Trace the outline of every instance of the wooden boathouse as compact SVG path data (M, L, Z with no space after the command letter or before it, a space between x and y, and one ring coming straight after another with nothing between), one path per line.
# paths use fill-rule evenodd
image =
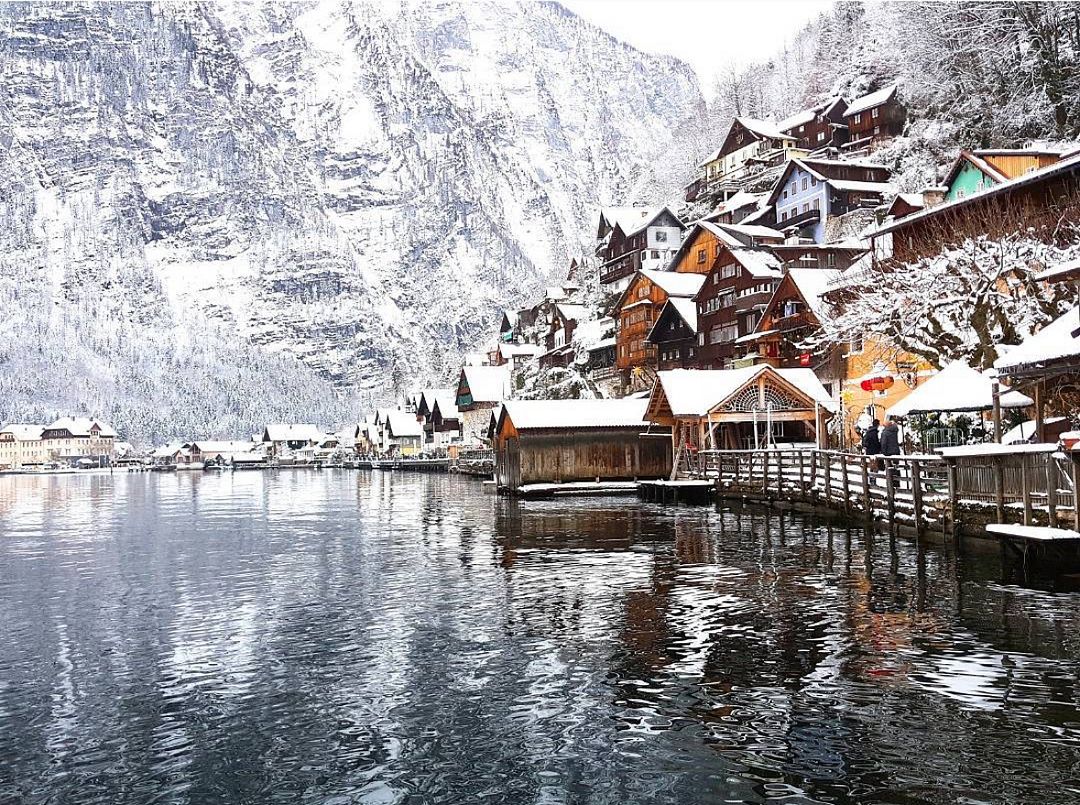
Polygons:
M666 478L671 474L672 460L669 432L665 429L650 428L644 419L648 400L631 398L616 400L583 400L505 401L495 429L494 445L496 462L495 475L499 491L510 494L559 493L550 486L574 484L566 488L582 493L618 491L624 484L633 493L637 479Z

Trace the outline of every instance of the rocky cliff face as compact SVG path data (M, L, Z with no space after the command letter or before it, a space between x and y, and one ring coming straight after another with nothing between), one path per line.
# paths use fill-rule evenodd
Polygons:
M349 414L346 398L358 389L380 395L426 378L437 380L487 331L499 306L526 300L586 246L596 204L626 201L639 175L664 163L670 129L703 109L693 73L676 60L644 56L553 4L494 2L281 4L4 4L0 10L0 297L0 418L22 418L57 409L92 410L149 437L184 426L216 431L253 425L262 417L335 418Z

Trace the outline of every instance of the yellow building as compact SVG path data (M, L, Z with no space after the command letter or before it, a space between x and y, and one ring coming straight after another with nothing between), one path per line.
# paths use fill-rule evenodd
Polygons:
M848 345L842 396L845 433L849 440L855 437L854 427L857 420L864 412L884 422L885 411L903 399L929 375L936 371L926 360L903 351L881 340L865 338L858 342L853 342ZM891 379L891 385L882 391L864 390L861 383L878 377Z
M42 426L29 424L10 424L0 429L0 470L18 470L27 466L40 465L47 460L41 436L43 431Z

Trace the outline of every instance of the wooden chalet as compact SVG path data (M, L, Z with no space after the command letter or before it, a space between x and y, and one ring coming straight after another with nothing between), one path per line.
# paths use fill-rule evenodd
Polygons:
M892 84L886 87L856 99L850 103L844 113L844 120L848 128L848 138L843 147L850 149L863 148L872 148L885 140L902 134L907 112L899 99L899 88L897 84Z
M536 484L555 484L665 478L670 474L672 457L666 432L648 434L644 418L648 400L628 399L509 401L503 406L494 429L493 445L496 458L495 478L500 491L512 494L529 491L525 487Z
M464 366L461 371L456 392L455 404L460 414L460 422L463 441L467 444L479 444L484 442L492 410L511 395L511 372L508 366Z
M903 262L938 253L945 247L962 240L974 225L985 234L1003 233L1019 217L1030 212L1058 215L1075 214L1077 196L1080 191L1080 149L1045 167L986 188L982 192L934 205L898 219L889 220L869 233L874 262L891 259Z
M431 410L430 425L434 433L442 435L435 440L447 444L459 440L461 435L461 416L456 404L456 391L451 389L448 395L437 394Z
M604 245L599 256L601 261L599 270L600 284L608 286L619 283L624 286L629 277L641 269L662 270L681 243L681 235L686 226L666 207L656 208L630 208L631 212L623 212L619 215L612 213L613 223L604 236ZM607 218L602 214L598 232L605 231Z
M776 228L793 237L810 240L816 243L825 243L828 238L828 220L859 210L868 210L880 206L893 189L888 183L890 171L886 166L864 161L840 161L821 159L792 159L784 170L765 203L773 208Z
M779 259L785 271L792 268L816 268L846 270L868 251L868 247L857 242L845 242L829 244L801 243L787 243L767 248Z
M812 371L806 368L780 369L762 364L738 369L718 370L675 370L659 372L649 400L646 417L651 423L672 429L672 455L678 464L683 450L753 449L782 444L816 443L819 448L826 445L825 425L837 407Z
M747 117L736 117L732 122L721 146L699 165L701 188L707 191L717 193L726 198L741 189L739 183L755 173L774 165L782 164L799 147L797 138L778 129L775 124Z
M834 397L838 398L844 379L843 348L828 347L815 350L806 345L807 340L818 332L831 314L831 307L824 297L830 286L839 279L841 272L835 269L793 268L786 273L764 309L756 331L739 340L743 360L749 363L766 363L776 368L811 368Z
M1062 152L1057 149L982 149L974 151L962 150L947 173L942 183L946 189L944 201L952 201L973 195L991 187L1052 165L1060 160Z
M698 346L697 306L693 299L684 297L669 297L647 337L648 342L655 346L657 357L657 369L662 370L681 368L694 368L697 364L696 350Z
M424 436L423 442L425 446L443 447L458 435L458 414L455 403L456 389L452 388L428 389L421 392L416 411L416 417L421 424ZM440 406L450 416L440 424L435 421L435 413Z
M648 341L648 336L659 314L669 297L692 298L700 289L704 279L701 274L642 270L635 275L615 306L615 317L618 322L616 364L617 368L624 371L655 366L656 356L656 346Z
M564 367L569 365L574 359L573 337L579 320L583 319L588 314L584 305L563 303L555 306L555 312L544 340L545 352L539 356L540 368Z
M736 340L755 330L760 314L782 276L780 260L767 249L724 246L713 262L712 267L696 296L698 334L697 365L702 368L715 369L730 369L736 356Z
M844 116L847 109L847 102L841 97L837 96L813 107L796 113L777 124L777 128L782 132L796 139L798 147L810 151L824 148L839 147L847 141L848 127Z

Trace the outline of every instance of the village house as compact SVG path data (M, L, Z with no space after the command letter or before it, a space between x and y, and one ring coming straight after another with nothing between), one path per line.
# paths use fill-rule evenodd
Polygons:
M232 440L202 440L187 444L191 461L207 463L211 462L230 463L238 456L246 457L255 454L260 458L264 457L264 443Z
M890 172L886 166L860 161L848 162L818 159L791 159L766 201L775 211L776 227L786 233L789 238L804 239L820 244L826 242L827 220L859 210L869 210L881 204L893 190L888 183Z
M899 99L899 88L897 84L892 84L884 88L856 99L850 103L844 113L844 118L848 128L848 139L843 148L852 149L866 148L871 150L891 138L902 134L907 112Z
M544 340L545 352L539 356L538 361L542 369L567 366L574 358L573 340L578 321L584 319L587 313L585 306L578 304L558 304L555 309L554 315Z
M643 270L637 273L615 306L618 328L616 337L617 341L616 366L626 372L655 367L656 347L646 339L660 311L670 297L692 298L699 290L704 279L701 274Z
M260 441L265 445L270 455L274 457L278 457L318 443L324 436L323 432L313 424L272 424L265 427Z
M869 245L856 241L847 241L833 244L791 243L769 246L768 250L780 260L784 271L793 268L816 268L846 270L868 251Z
M761 208L769 194L764 192L756 193L740 190L734 195L722 202L710 213L702 217L701 221L716 224L751 224L764 217L769 211Z
M382 448L383 452L395 455L406 456L416 455L422 451L424 434L423 427L413 412L391 409L385 413L384 435Z
M805 155L804 151L798 150L798 138L777 129L776 124L747 117L735 117L720 147L699 165L698 195L702 191L712 193L726 199L742 189L742 181L770 166L782 164L792 155Z
M755 331L761 313L782 276L780 260L768 250L761 248L735 248L724 246L716 257L709 272L694 299L697 309L698 346L696 355L698 367L713 369L732 368L736 355L736 340Z
M839 400L845 375L846 344L839 348L832 345L825 345L815 348L807 345L808 339L817 334L832 313L825 294L842 273L837 269L792 268L786 272L765 308L755 332L739 339L739 345L743 350L743 359L749 363L766 363L776 368L812 368L833 399Z
M843 145L847 140L848 129L844 116L847 109L847 102L841 97L837 96L808 109L800 111L781 121L777 125L778 130L796 139L799 148L811 151L826 148L834 148Z
M698 321L696 304L692 298L669 296L647 337L648 342L655 346L657 357L657 369L662 370L678 368L691 368L697 365L696 351L698 344Z
M652 423L672 429L671 446L676 466L681 466L685 453L703 450L758 449L775 445L812 443L822 448L827 446L826 423L833 416L836 406L811 369L779 369L762 364L738 369L718 370L673 370L659 373L650 396L646 417Z
M110 427L99 420L83 417L63 417L44 427L41 435L42 447L49 460L70 463L108 465L113 454L117 434Z
M1074 204L1080 189L1080 150L1064 155L1056 162L986 188L980 192L937 204L897 219L887 220L880 226L867 233L872 246L872 258L875 264L885 260L906 262L922 256L939 253L943 247L963 238L973 222L978 222L983 231L993 230L1008 222L1000 220L1006 207L1015 211L1025 209L1047 210Z
M48 460L48 455L44 448L42 440L43 427L39 425L12 423L0 428L0 470L18 470L26 467L39 466Z
M545 348L541 345L529 343L511 343L501 342L498 346L495 359L490 365L499 366L508 365L513 370L521 369L544 352Z
M479 367L467 366L462 368L456 393L455 405L460 413L460 423L463 443L467 445L478 445L484 442L490 421L492 409L512 395L511 374L508 367Z
M581 482L629 481L668 477L671 469L671 454L666 433L647 434L644 418L648 400L640 399L509 401L503 406L495 425L493 442L496 458L496 480L499 490L513 494L528 491L529 485Z
M459 437L457 422L458 414L455 403L456 389L447 388L445 389L430 389L424 391L417 409L417 416L422 425L424 436L424 445L436 448L445 448ZM440 408L448 414L437 424L435 411Z
M973 151L962 150L946 174L942 184L946 188L944 201L952 201L973 195L991 187L1046 167L1060 161L1062 154L1062 149L1031 148L1027 149L981 149Z
M604 246L600 255L601 263L599 270L600 283L609 291L615 293L624 289L631 276L640 269L660 270L664 268L681 243L681 235L686 226L666 207L648 209L630 208L633 212L622 210L619 214L609 213L615 220L614 224L604 237ZM602 213L599 231L604 231L606 216Z

